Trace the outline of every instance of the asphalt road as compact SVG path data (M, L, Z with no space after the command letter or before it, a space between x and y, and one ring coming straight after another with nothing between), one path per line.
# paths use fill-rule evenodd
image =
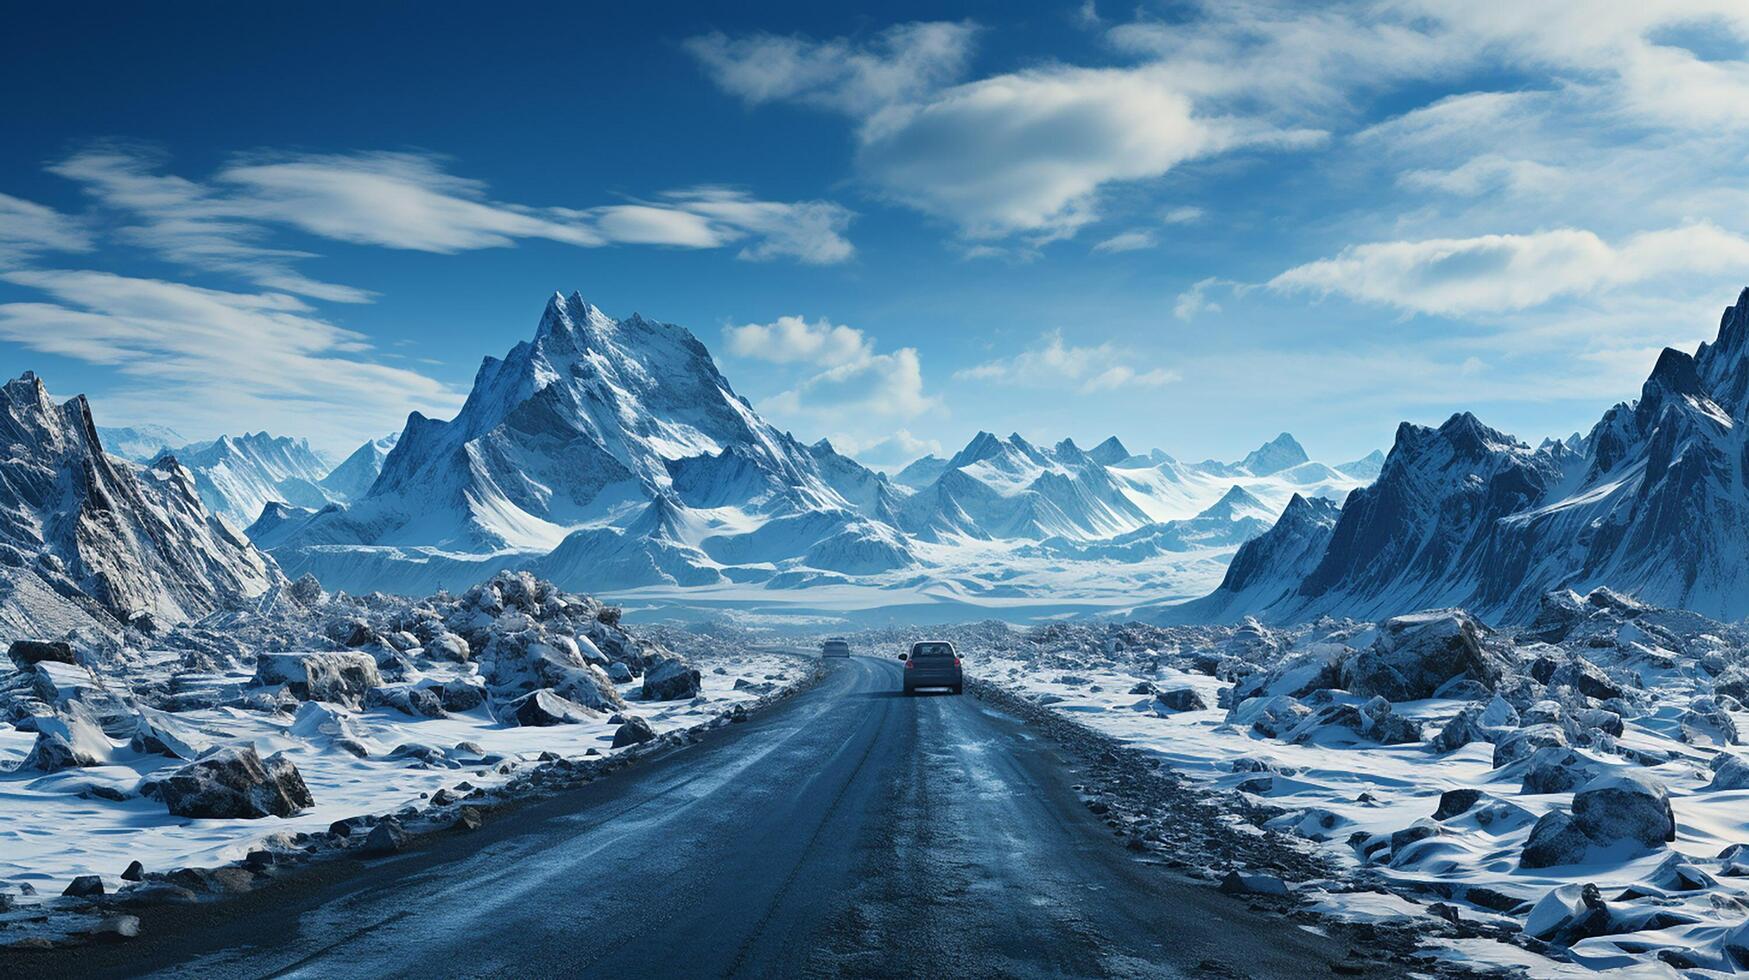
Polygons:
M582 975L600 977L1328 976L1346 946L1137 860L1077 800L1069 762L1016 721L967 696L902 697L898 663L856 657L839 665L815 689L703 742L493 820L477 834L447 836L391 859L342 863L222 904L147 913L143 937L123 945L85 949L59 964L87 975L378 977Z

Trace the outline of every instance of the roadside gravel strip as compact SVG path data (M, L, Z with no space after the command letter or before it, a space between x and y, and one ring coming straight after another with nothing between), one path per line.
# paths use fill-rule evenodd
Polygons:
M1350 942L1354 958L1394 964L1428 977L1528 976L1520 966L1486 969L1437 957L1424 948L1431 938L1511 940L1508 936L1480 923L1422 917L1414 925L1335 918L1309 906L1308 891L1344 896L1359 892L1388 893L1377 884L1343 879L1340 870L1297 838L1263 828L1264 823L1282 812L1234 792L1212 793L1193 785L1161 760L990 681L967 677L966 693L1024 721L1084 763L1078 787L1086 806L1132 851L1155 856L1163 872L1210 884L1259 910L1273 911L1306 928Z
M136 880L113 894L70 895L40 903L13 907L0 893L0 976L11 972L9 961L21 959L30 951L84 943L123 941L141 933L140 912L153 908L215 902L297 879L300 873L347 856L376 858L421 847L421 841L434 835L476 831L485 822L510 817L520 808L606 777L644 761L664 756L700 741L708 731L741 722L814 686L826 673L818 661L795 682L752 701L741 703L703 722L655 735L648 741L615 749L611 754L563 758L548 752L532 763L501 763L491 775L510 777L492 786L475 787L467 778L432 795L423 805L405 807L392 813L364 814L334 822L327 832L285 834L248 854L244 861L216 867L186 867L167 872L141 870Z

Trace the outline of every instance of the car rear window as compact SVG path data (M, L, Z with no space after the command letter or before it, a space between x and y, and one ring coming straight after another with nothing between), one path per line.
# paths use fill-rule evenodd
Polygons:
M838 651L848 651L849 647L847 642L843 641L827 641L824 646L826 650L835 652Z
M913 657L950 657L954 655L953 647L946 643L919 643L913 645L911 653Z

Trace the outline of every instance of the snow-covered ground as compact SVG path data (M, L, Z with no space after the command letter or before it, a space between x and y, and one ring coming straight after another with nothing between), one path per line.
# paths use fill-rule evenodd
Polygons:
M263 846L284 846L296 834L320 835L336 821L421 807L442 789L457 796L514 782L544 759L611 755L622 724L640 717L655 734L689 728L804 682L816 668L807 658L668 632L687 655L619 628L615 610L522 577L504 575L462 596L412 600L323 596L308 583L271 596L256 611L225 613L164 635L161 647L75 647L75 662L6 663L0 670L0 708L19 726L0 729L0 892L21 905L53 898L79 875L99 875L111 893L124 884L120 874L136 859L147 872L226 865ZM314 802L291 813L250 818L173 815L157 785L213 747L244 747L291 763ZM305 683L267 683L265 663L340 664L372 674L367 687L309 668ZM77 758L55 758L43 745L68 744ZM48 732L71 733L56 744Z
M1277 812L1264 826L1295 836L1346 869L1344 888L1300 886L1312 905L1347 918L1455 915L1512 939L1439 940L1456 960L1528 965L1534 975L1616 969L1637 975L1676 975L1677 969L1749 970L1749 850L1749 768L1739 753L1745 631L1687 614L1640 607L1612 595L1553 595L1536 625L1509 635L1478 629L1480 659L1466 663L1460 615L1435 614L1384 625L1325 622L1296 629L1050 625L1023 632L990 622L940 630L958 641L972 672L1159 757L1215 793L1238 792ZM897 629L853 637L861 649L887 653L906 633ZM1675 833L1663 840L1658 792L1666 793ZM1381 709L1380 686L1398 685L1399 698Z

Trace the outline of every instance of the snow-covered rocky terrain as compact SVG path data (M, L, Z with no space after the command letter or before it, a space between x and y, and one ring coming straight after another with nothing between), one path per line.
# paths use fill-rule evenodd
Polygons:
M203 876L161 877L180 868L226 866L264 849L281 861L344 847L354 830L361 839L387 814L408 825L454 822L465 808L517 797L549 760L608 756L674 731L722 720L805 681L815 669L806 659L718 642L691 644L694 660L620 626L618 610L522 574L503 573L460 594L411 598L326 594L312 578L278 585L256 600L152 635L65 643L15 642L0 678L0 850L0 921L25 925L79 876L96 875L110 893L143 876L148 890L198 885Z
M1250 621L1237 626L1157 627L1135 624L1053 624L1022 631L994 622L940 629L959 645L974 676L1017 691L1074 719L1148 751L1234 803L1229 809L1334 861L1343 873L1333 880L1291 883L1294 892L1328 913L1414 922L1455 961L1529 964L1533 976L1572 966L1656 976L1697 968L1730 973L1749 969L1749 769L1740 732L1749 722L1749 629L1599 591L1547 593L1528 626L1496 632L1461 610L1433 610L1374 623L1326 619L1279 630ZM892 653L917 632L890 629L851 636L862 652Z
M1202 600L1146 612L1144 617L1164 622L1230 621L1248 613L1270 622L1305 621L1324 614L1372 618L1423 606L1460 605L1493 622L1519 622L1535 613L1536 597L1549 589L1610 587L1652 602L1733 620L1749 614L1749 345L1749 289L1722 316L1716 339L1693 353L1665 348L1636 401L1617 404L1586 434L1531 447L1463 412L1435 429L1404 422L1375 482L1347 499L1334 519L1303 510L1272 533L1280 542L1260 538L1235 560L1220 588Z
M1185 464L1159 451L1136 456L1114 438L1086 451L1067 439L1047 448L982 432L950 460L919 460L894 478L872 471L820 441L807 445L763 420L719 372L705 346L683 328L634 316L616 321L574 294L550 299L533 339L483 363L465 407L449 422L414 416L396 440L360 448L362 470L381 452L380 475L331 487L351 459L323 487L355 497L345 506L277 506L252 516L249 534L293 576L311 572L329 588L415 592L465 585L504 565L524 568L567 587L611 592L629 604L806 610L972 604L1016 610L1029 604L1080 601L1092 608L1133 602L1136 593L1188 597L1212 588L1238 544L1267 528L1294 494L1336 499L1367 481L1371 459L1333 467L1313 462L1286 433L1239 461Z

